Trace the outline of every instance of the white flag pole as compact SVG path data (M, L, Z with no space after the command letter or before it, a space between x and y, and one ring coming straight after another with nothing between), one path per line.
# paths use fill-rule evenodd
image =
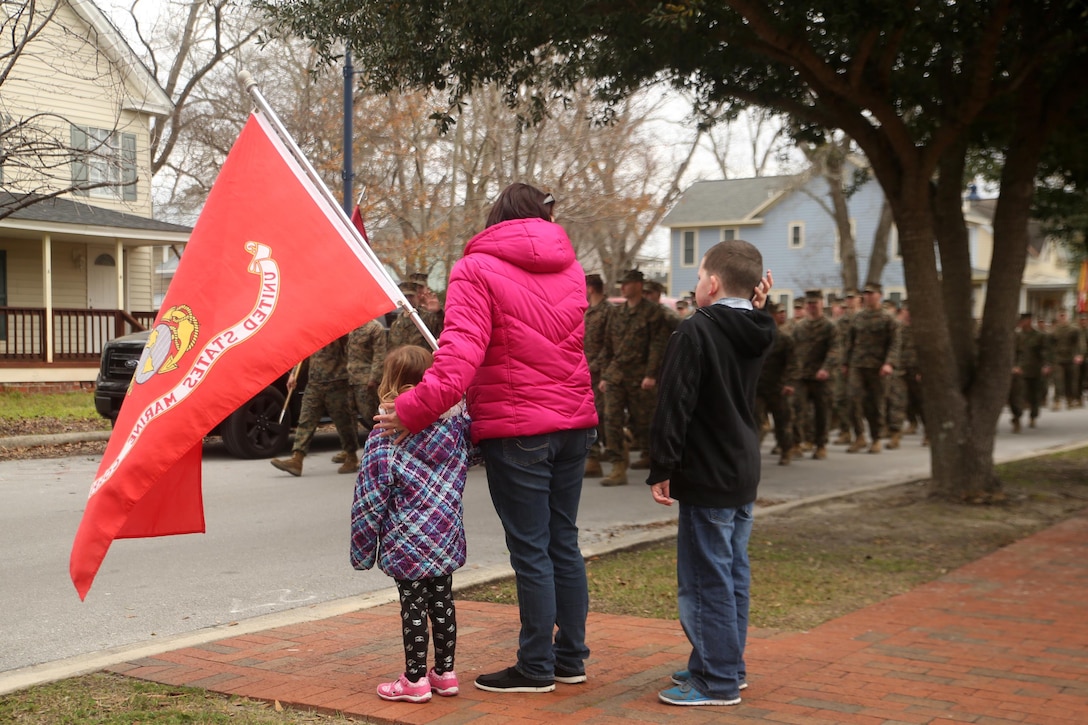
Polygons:
M311 181L320 192L328 205L334 209L358 247L372 262L374 267L384 276L395 293L392 298L395 304L411 316L412 320L428 343L435 351L438 347L437 341L418 313L386 272L383 264L352 222L343 208L329 190L258 89L257 83L248 71L243 70L238 75L238 79L245 89L253 98L259 111L264 114L291 154L304 170Z

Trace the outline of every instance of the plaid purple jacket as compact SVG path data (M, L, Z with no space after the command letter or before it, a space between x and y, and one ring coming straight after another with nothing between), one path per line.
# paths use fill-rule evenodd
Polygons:
M376 561L382 571L398 580L416 580L448 574L465 564L466 552L462 499L468 468L479 460L478 450L469 443L470 419L459 410L446 418L440 419L420 432L411 436L400 445L394 445L392 437L380 437L376 428L366 440L352 508L350 558L354 569L371 569Z

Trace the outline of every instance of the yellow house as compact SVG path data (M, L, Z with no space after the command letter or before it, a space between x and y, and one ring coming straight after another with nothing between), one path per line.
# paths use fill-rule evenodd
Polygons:
M1053 321L1061 308L1070 313L1075 307L1077 279L1067 249L1045 235L1038 221L1031 220L1028 229L1028 252L1020 288L1019 305L1020 312L1031 312L1040 320ZM993 237L992 222L996 204L996 199L974 200L964 201L964 215L967 223L973 270L973 285L975 289L974 317L981 318L987 278L993 254Z
M0 298L0 385L47 383L79 384L93 381L103 342L148 325L154 320L152 247L185 244L191 228L154 219L151 194L150 137L154 124L172 112L172 101L99 8L89 0L53 0L21 7L24 17L9 17L6 27L26 45L0 68L0 125Z

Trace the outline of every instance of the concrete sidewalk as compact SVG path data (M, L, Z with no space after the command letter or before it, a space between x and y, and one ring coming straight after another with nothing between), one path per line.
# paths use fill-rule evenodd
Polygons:
M164 683L191 686L384 723L690 722L855 723L946 723L1079 725L1088 722L1088 511L905 594L826 623L805 634L751 631L748 648L748 687L739 706L686 708L660 704L656 697L673 670L685 666L689 646L677 622L591 614L588 626L591 657L587 663L588 682L539 695L503 695L479 691L471 685L475 675L511 665L517 647L518 615L515 607L458 601L458 668L462 694L421 705L384 702L373 693L377 683L395 678L403 669L398 604L388 604L339 616L221 640L111 667L114 672Z

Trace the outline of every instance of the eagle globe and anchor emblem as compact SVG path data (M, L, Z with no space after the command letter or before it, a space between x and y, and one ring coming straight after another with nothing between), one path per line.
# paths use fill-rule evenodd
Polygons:
M150 379L153 375L167 373L177 369L180 359L195 346L199 335L199 323L191 308L187 305L181 304L170 308L162 317L152 330L132 381L135 384L141 384Z

